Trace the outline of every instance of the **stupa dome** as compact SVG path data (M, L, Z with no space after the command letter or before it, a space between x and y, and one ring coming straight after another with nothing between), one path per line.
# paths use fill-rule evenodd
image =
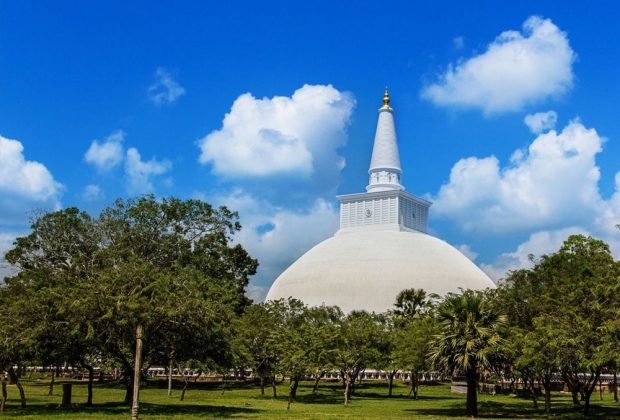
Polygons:
M407 193L400 183L402 173L390 99L386 89L383 106L379 110L379 117L369 172L369 184L366 188L367 192L340 196L340 229L334 236L318 244L304 254L279 276L268 291L267 300L293 297L311 306L323 305L338 306L345 312L360 310L383 312L392 309L398 293L405 289L416 288L442 296L449 292L458 292L460 288L478 290L496 287L490 278L458 250L447 243L426 233L430 202Z
M393 308L396 296L401 290L409 288L421 288L428 292L443 295L449 292L458 292L458 288L471 289L495 288L494 283L474 264L458 250L438 238L419 232L381 230L339 233L313 247L281 274L270 289L267 299L272 300L281 298L296 297L311 306L324 305L337 305L345 312L362 309L379 313Z

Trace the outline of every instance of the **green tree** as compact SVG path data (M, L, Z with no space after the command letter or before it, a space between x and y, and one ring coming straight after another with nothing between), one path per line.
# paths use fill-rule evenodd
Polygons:
M261 395L264 395L265 380L270 379L272 384L274 398L276 397L275 374L275 365L277 361L277 354L273 344L275 340L274 336L276 329L276 316L272 311L268 310L265 304L254 304L247 308L242 315L236 325L236 335L232 345L233 349L238 355L239 363L252 369L253 375L259 379Z
M380 351L381 355L380 362L374 367L383 370L387 371L388 393L388 397L392 397L393 391L393 384L395 376L401 368L397 355L397 347L399 343L400 330L403 328L403 324L402 319L393 313L388 312L385 317L385 321L383 325L382 335L380 339L381 345Z
M105 239L104 266L99 277L91 285L90 296L97 296L90 306L102 308L98 325L106 339L102 347L124 367L127 389L126 400L132 400L131 384L139 384L142 363L141 338L145 337L144 355L146 360L162 351L157 348L158 340L151 339L167 331L178 331L182 326L205 335L197 337L192 334L177 334L186 341L176 343L177 363L183 348L192 350L185 359L225 356L225 339L232 314L241 311L248 301L243 292L250 275L255 274L257 263L238 245L229 247L230 236L240 229L236 214L225 208L214 209L209 204L196 200L165 199L158 201L151 195L134 200L117 200L115 205L102 211L99 221ZM200 355L192 354L201 347L196 345L196 338L207 345ZM137 396L137 386L134 386L133 397Z
M93 368L90 356L96 349L93 332L89 330L88 315L74 300L81 290L82 284L95 275L100 238L91 217L86 213L73 208L40 215L34 221L29 235L17 239L14 247L6 255L6 260L18 270L15 276L7 280L6 289L15 298L4 307L13 314L7 317L18 325L22 333L21 347L28 352L33 361L44 366L59 366L65 363L86 368L89 372L88 394L87 405L92 405ZM54 380L53 375L50 390L51 396Z
M413 398L418 399L420 378L423 373L431 368L428 357L434 337L437 333L435 318L430 316L416 317L409 320L404 324L397 328L393 336L394 345L392 350L393 354L393 358L396 366L410 373L410 394Z
M336 348L338 340L339 328L339 322L343 316L341 310L337 307L318 306L320 307L312 307L307 309L304 328L308 337L308 351L307 355L309 372L314 375L315 381L313 388L313 393L316 393L321 379L327 371L335 367Z
M561 373L572 390L574 403L578 404L577 392L582 393L584 404L584 414L589 413L591 395L595 388L603 368L610 365L612 358L607 345L608 337L604 330L606 323L617 316L620 292L620 282L618 282L618 265L611 255L608 245L597 239L580 235L572 235L564 243L558 252L543 257L533 270L545 290L538 302L545 310L540 321L550 327L558 352Z
M537 262L532 258L534 268L527 270L519 270L511 273L497 292L497 306L505 309L509 316L509 326L503 354L511 354L515 370L519 372L526 386L529 381L534 401L533 384L536 379L545 390L545 409L549 413L551 404L551 373L560 372L569 388L575 405L580 405L580 399L585 402L584 411L588 413L590 397L604 367L614 369L615 355L617 309L620 305L619 298L618 263L614 261L605 243L590 237L575 235L568 238L557 252L543 256Z
M335 361L341 372L344 384L344 405L347 406L352 395L354 382L363 368L380 364L382 343L381 336L384 321L381 316L363 311L353 311L341 321L335 355Z
M477 416L477 390L479 370L488 366L488 354L499 346L501 339L498 330L507 318L496 310L482 291L465 290L460 294L448 294L437 310L438 330L433 347L430 353L431 360L436 366L453 374L462 373L466 377L467 385L467 415L471 417Z
M489 293L497 310L504 311L507 315L507 324L501 327L502 334L505 338L496 351L490 354L491 368L495 373L504 377L510 377L513 384L513 390L517 391L515 384L519 379L524 390L531 395L533 406L537 408L537 394L535 384L539 382L545 384L547 383L540 374L554 368L557 356L550 358L548 353L544 354L540 353L536 350L538 346L543 344L536 341L538 336L545 332L541 330L535 331L535 321L545 310L539 298L545 293L544 287L533 270L522 269L511 272L500 286L494 291ZM550 362L552 366L543 366ZM546 406L551 405L549 400Z
M276 350L277 358L276 369L285 377L289 377L288 403L286 409L290 409L291 403L295 400L299 382L310 370L309 355L311 347L312 327L306 323L307 307L301 301L289 298L288 300L281 299L276 301L270 301L266 303L267 308L277 320L271 346Z
M390 341L391 343L389 352L393 367L389 373L389 389L388 393L391 397L393 376L399 368L410 372L411 395L417 400L418 396L420 375L429 368L427 356L435 325L434 318L435 302L439 296L435 294L428 294L422 289L405 289L398 294L394 304L395 308L392 313L393 325Z

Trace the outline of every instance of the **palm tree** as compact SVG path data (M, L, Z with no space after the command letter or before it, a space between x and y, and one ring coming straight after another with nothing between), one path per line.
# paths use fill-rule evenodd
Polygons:
M487 357L499 344L501 339L497 329L506 322L506 316L501 314L493 307L489 298L481 291L466 290L459 294L449 293L437 309L437 317L439 333L435 337L435 342L432 348L430 356L431 360L438 368L447 370L453 374L464 374L467 382L467 417L477 417L477 398L478 370L489 366Z
M424 313L432 306L433 300L438 298L438 295L434 294L427 294L425 290L421 289L415 289L404 289L398 294L394 305L396 309L394 311L395 314L404 319L411 319L417 315Z

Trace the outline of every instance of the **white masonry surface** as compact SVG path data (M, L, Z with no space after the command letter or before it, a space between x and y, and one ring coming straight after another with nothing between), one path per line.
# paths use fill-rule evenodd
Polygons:
M338 305L345 313L354 310L382 312L392 309L398 292L408 288L420 288L440 295L465 289L495 288L495 284L473 263L459 251L442 240L427 234L428 211L431 203L406 192L401 184L401 168L393 112L389 104L389 97L386 90L383 107L379 111L379 116L369 171L369 183L364 193L337 196L340 202L340 228L334 236L318 244L303 255L279 276L269 290L267 300L294 297L311 306L324 305Z

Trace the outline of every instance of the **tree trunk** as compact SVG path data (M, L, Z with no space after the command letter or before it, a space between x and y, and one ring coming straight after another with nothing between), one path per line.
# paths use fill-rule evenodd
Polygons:
M589 415L590 402L591 396L596 386L596 384L599 380L600 376L600 371L596 371L591 373L590 378L590 382L588 385L587 381L584 391L584 415L587 416Z
M359 375L359 369L355 369L354 368L353 373L350 377L349 397L349 400L352 395L354 395L356 386L356 382Z
M292 394L291 394L294 401L296 398L296 394L298 389L299 381L299 377L297 376L295 376L292 381L292 390L291 388Z
M574 376L570 373L562 372L562 376L571 393L572 401L574 406L580 406L579 396L578 398L579 390L579 380L578 375L576 381Z
M144 331L143 326L140 322L136 328L136 346L135 361L133 379L133 389L131 407L131 416L132 420L138 420L139 400L139 396L141 376L142 358L142 353L143 339Z
M72 405L72 383L63 383L62 386L62 394L61 407L71 407Z
M531 379L529 388L533 404L533 406L536 410L538 407L538 401L537 403L538 398L535 387L534 386L534 378L532 377Z
M322 371L321 373L317 373L317 374L313 388L313 389L312 393L315 394L318 390L320 381L323 375Z
M393 391L393 382L394 376L396 371L390 371L388 375L388 397L392 397Z
M8 370L8 372L11 382L15 384L19 391L20 396L21 406L22 408L26 408L27 406L26 398L24 390L22 385L19 380L18 376L13 367L14 366L10 366Z
M225 389L226 389L227 379L226 373L223 374L222 383L222 390L221 395L224 395Z
M614 402L618 403L618 388L617 375L617 371L618 370L614 369L613 376L613 388L614 398Z
M134 375L133 370L124 373L124 378L123 378L125 386L125 395L124 402L129 405L131 406L132 402L132 395L134 379Z
M264 387L264 376L262 375L260 375L259 380L260 382L261 396L264 396L265 392Z
M182 389L180 397L180 401L183 401L184 399L185 394L188 387L188 381L185 376L184 381L184 385Z
M98 383L103 384L104 382L104 372L102 368L100 367L99 373L98 376Z
M55 381L55 372L53 368L52 370L52 374L50 383L49 387L48 396L52 396L53 394L54 387Z
M600 377L599 378L599 396L601 401L603 400L602 381Z
M290 410L291 403L294 397L293 398L294 390L294 381L293 377L291 377L289 383L288 401L287 404L287 410Z
M466 415L469 417L477 417L478 413L477 406L477 372L475 363L472 363L472 366L468 369L466 373L467 387L467 392Z
M90 406L89 407L93 405L93 390L94 374L94 370L93 366L88 365L86 367L88 371L88 376L87 395L87 399L86 406Z
M351 386L351 381L349 373L345 373L345 380L344 399L344 406L348 406L350 396Z
M0 377L1 387L0 408L0 412L4 412L6 404L7 396L7 383L6 379L4 375L2 375L1 379Z
M419 379L419 377L418 372L412 371L411 372L411 391L413 395L416 400L418 399Z
M276 379L275 375L273 375L271 379L272 379L272 386L273 394L273 398L276 398L277 396Z
M550 414L551 406L551 376L549 375L545 375L543 382L543 384L545 392L545 411L547 416L551 415Z
M182 389L180 397L180 401L184 400L185 393L188 387L188 380L184 370L178 363L177 365L177 369L181 372L182 378L184 385ZM225 376L224 378L224 387L225 385Z
M170 396L171 396L172 390L172 376L173 362L171 358L169 363L168 370L168 376L167 381L168 379L167 391L167 395Z

